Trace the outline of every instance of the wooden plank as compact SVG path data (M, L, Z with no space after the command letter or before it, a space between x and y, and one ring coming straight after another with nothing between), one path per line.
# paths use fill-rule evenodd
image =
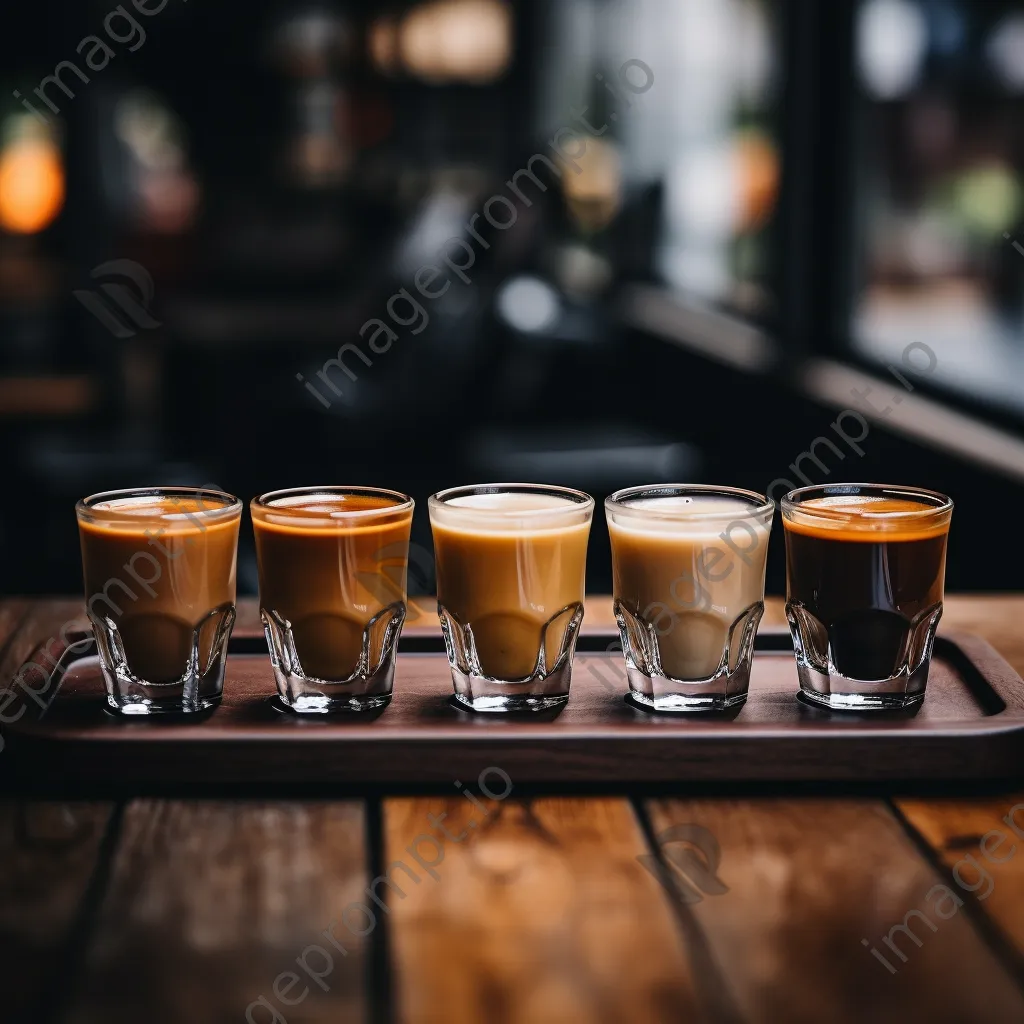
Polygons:
M4 602L0 608L6 610L8 616L15 615L14 629L0 646L0 689L6 688L10 681L10 677L40 642L51 640L58 646L62 626L71 631L88 627L83 601L73 599L42 599L36 600Z
M15 598L0 599L0 659L2 659L8 645L30 609L31 604L28 600Z
M1024 618L1024 595L972 595L950 594L946 596L941 629L976 633L984 637L1020 672L1024 676L1024 631L1019 627ZM606 595L587 595L584 628L593 633L616 632L617 628L612 609L612 598ZM785 599L779 596L767 596L765 602L765 612L761 625L761 631L786 630ZM421 607L429 607L434 598L416 598Z
M0 630L5 619L9 632L4 643L0 643L0 790L9 790L14 781L2 754L7 741L5 736L17 721L32 721L47 708L57 689L54 685L43 693L44 677L34 672L32 678L23 680L24 686L15 685L13 676L42 641L49 642L49 648L57 657L64 646L60 639L61 630L80 630L88 625L82 602L63 599L42 600L5 602L0 609ZM39 666L48 674L53 661Z
M3 994L4 1020L31 1020L53 986L59 985L75 954L68 946L87 893L99 866L104 837L115 806L111 803L2 800L0 804L0 951L0 990ZM0 603L0 701L13 673L35 645L34 636L41 631L45 637L57 632L64 619L76 615L73 603L8 599ZM0 723L0 785L9 790L17 781L9 770L9 759L3 757L3 727ZM17 708L7 705L6 714L17 714Z
M1024 595L949 595L944 602L944 611L940 629L952 629L975 633L987 639L1020 674L1024 677L1024 630L1020 627L1024 619Z
M646 806L663 851L680 859L681 872L671 871L684 899L679 900L713 959L726 970L744 1022L866 1022L1024 1020L1024 996L976 931L964 910L935 886L955 886L949 875L938 874L918 853L889 809L881 801L801 799L709 800L654 800ZM665 830L687 824L712 834L720 852L720 860L671 835ZM917 939L899 930L906 922ZM705 837L700 846L711 849Z
M945 799L897 799L895 804L899 812L955 880L962 879L962 886L975 892L961 896L992 921L1006 943L1013 948L1024 967L1024 793L995 796Z
M67 947L85 895L96 870L113 805L96 803L23 803L0 800L0 950L0 990L3 994L3 1017L4 1021L34 1020L34 1008L49 987L62 984L72 952Z
M648 849L628 801L613 799L480 800L486 814L460 795L452 798L387 799L384 806L385 858L398 891L387 891L395 989L395 1019L405 1024L500 1021L504 1024L576 1024L627 1020L634 1024L699 1020L694 980L670 905L658 883L637 858ZM483 780L492 793L507 791L501 776L493 770Z
M1003 941L1024 959L1024 806L1024 792L943 799L896 799L895 806L938 862L942 862L951 873L955 868L970 886L981 882L978 892L993 891L975 907L993 923ZM947 598L942 626L973 632L985 637L1020 674L1024 675L1024 597L1013 595L958 595Z
M358 1022L369 1018L365 978L367 937L355 936L340 923L348 905L365 900L364 810L360 802L242 803L139 800L128 805L108 887L74 996L63 1019L74 1024L181 1024L220 1024L228 1020L298 1024Z

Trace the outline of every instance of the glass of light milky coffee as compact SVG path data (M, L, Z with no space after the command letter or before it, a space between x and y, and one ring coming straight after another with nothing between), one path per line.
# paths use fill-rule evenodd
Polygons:
M242 505L236 497L217 491L183 487L157 487L99 493L79 501L76 507L82 552L87 612L93 626L110 708L127 715L200 712L213 707L221 700L228 641L235 617L237 542Z
M535 711L559 706L568 699L573 654L584 611L586 553L595 501L587 494L567 488L526 484L487 484L446 489L428 499L435 552L439 614L452 673L456 700L469 710L490 712Z
M398 638L407 613L407 576L413 499L399 492L367 487L325 486L280 490L264 494L250 502L258 564L260 606L281 704L291 712L319 714L370 710L387 705L391 700Z
M868 484L840 484L802 488L789 493L782 502L787 558L787 614L793 635L802 698L834 710L889 710L914 705L924 697L936 629L942 614L946 551L953 504L944 494L912 487Z
M747 695L755 635L763 613L766 557L775 503L757 493L726 487L671 484L634 487L616 492L605 503L612 553L614 611L619 626L632 700L645 709L662 712L720 711L743 702Z

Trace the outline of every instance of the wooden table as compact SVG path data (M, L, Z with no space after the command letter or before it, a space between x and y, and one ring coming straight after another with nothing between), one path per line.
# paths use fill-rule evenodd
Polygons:
M641 1022L1024 1021L1024 782L1020 793L718 792L575 794L555 789L487 799L476 780L465 779L436 794L355 792L144 793L123 801L73 791L74 765L68 765L69 792L42 799L18 795L31 780L8 779L0 808L0 1020L146 1023L381 1021L525 1024ZM952 597L943 625L982 633L1024 673L1024 597ZM38 637L78 612L76 602L0 602L0 670L7 676ZM663 849L683 869L648 868L666 828L685 825ZM610 616L607 601L595 598L587 614L592 625ZM483 783L497 797L506 787L494 774ZM780 622L781 605L773 600L767 619ZM418 627L433 628L427 612Z

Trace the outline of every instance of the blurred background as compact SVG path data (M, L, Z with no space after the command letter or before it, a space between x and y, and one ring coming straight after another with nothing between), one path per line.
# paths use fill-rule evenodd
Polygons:
M424 499L440 487L489 479L561 482L602 497L621 486L656 481L722 482L781 494L789 483L866 480L933 485L957 500L947 584L954 589L1022 589L1024 580L984 542L1024 493L1024 0L410 0L399 2L232 0L42 0L5 9L0 48L0 447L9 490L0 505L0 592L75 592L81 587L74 500L100 489L158 483L216 484L246 499L269 488L318 483L370 483L407 490L421 503L414 539L430 548ZM590 591L610 591L608 540L600 516L591 543ZM256 591L250 531L243 528L239 588ZM782 544L773 544L768 589L784 589ZM419 559L411 589L431 590L429 560Z

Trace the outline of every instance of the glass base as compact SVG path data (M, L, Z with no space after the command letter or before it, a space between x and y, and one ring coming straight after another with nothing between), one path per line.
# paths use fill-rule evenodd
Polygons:
M530 696L520 697L503 695L470 697L456 692L453 697L453 701L461 709L479 713L508 712L534 712L545 711L564 706L568 700L568 693L556 696Z
M478 673L467 672L456 666L452 670L455 702L462 708L478 712L517 712L542 711L565 704L568 700L571 678L571 663L566 659L544 677L535 676L523 681L500 681Z
M924 693L905 697L886 695L840 694L823 695L813 690L801 688L799 698L813 705L839 711L884 711L903 710L923 703Z
M849 659L850 650L833 645L829 630L800 602L789 602L786 607L792 635L802 698L812 705L838 711L888 711L905 709L919 704L924 698L936 630L942 611L941 604L925 609L913 620L892 621L897 616L889 615L889 647L880 649L891 654L884 662L892 673L888 678L860 679L839 670L837 660L849 671L859 663ZM863 651L872 638L865 634L860 647L852 647L853 652Z
M320 715L356 713L381 709L387 706L391 700L391 693L361 696L355 695L334 698L321 695L301 695L291 704L286 703L278 697L274 702L274 706L282 712L303 715Z
M380 610L364 627L356 668L347 678L336 680L325 680L307 674L303 669L291 625L281 614L271 609L260 608L278 692L278 707L299 715L323 715L371 711L386 707L391 700L398 638L407 611L404 602L396 602Z
M703 694L691 695L675 692L676 683L672 683L672 691L653 696L632 684L628 698L631 704L644 711L668 714L710 712L719 712L740 706L746 701L748 695L745 691L731 696L727 694Z
M798 656L797 663L801 698L813 705L839 711L882 711L901 710L923 702L930 658L919 665L915 671L902 673L890 679L874 681L861 681L844 676L831 667L827 673L809 665Z
M120 627L110 618L89 616L93 625L101 671L104 678L109 709L116 714L136 717L156 715L184 715L201 713L217 707L221 700L225 675L228 641L235 619L235 606L228 604L212 609L192 631L186 663L181 677L173 681L152 683L132 672Z
M721 712L742 705L747 699L755 636L763 611L763 603L759 602L744 610L729 626L718 666L712 675L702 679L681 679L666 674L662 668L661 639L654 624L644 621L616 599L614 609L620 632L630 690L629 701L641 710L671 714ZM684 630L688 625L684 616L674 628Z
M119 703L112 697L108 696L107 701L109 711L114 714L134 717L184 715L203 713L215 709L221 702L220 697L202 699L184 705L180 700L163 701L139 698Z
M583 615L583 606L576 603L566 606L549 619L540 630L539 648L534 670L529 677L517 680L502 680L486 675L481 667L472 626L462 624L439 603L438 609L452 676L455 701L459 707L477 712L534 712L559 707L569 699L572 659ZM547 632L549 628L565 629L559 640L553 665L549 669L547 659Z

